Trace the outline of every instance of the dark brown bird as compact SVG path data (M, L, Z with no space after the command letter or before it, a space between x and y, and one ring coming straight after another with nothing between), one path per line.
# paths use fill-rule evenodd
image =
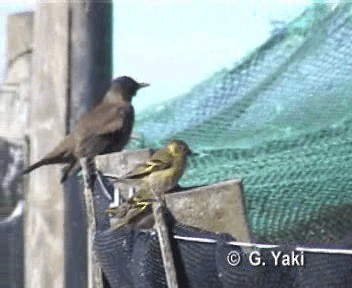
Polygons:
M26 174L39 167L45 165L53 164L68 163L67 167L65 167L61 182L67 178L71 170L79 167L79 158L84 157L91 159L97 155L121 151L128 141L129 141L134 121L134 109L131 103L133 97L140 88L150 86L146 83L139 83L130 77L123 76L113 80L109 89L103 98L94 109L82 116L70 134L68 134L56 148L42 159L24 170L22 174Z

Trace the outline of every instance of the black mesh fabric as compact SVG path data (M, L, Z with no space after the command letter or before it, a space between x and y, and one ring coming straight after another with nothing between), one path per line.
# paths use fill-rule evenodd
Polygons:
M271 253L279 251L290 254L296 247L292 245L281 245L280 248L259 250L266 265L256 267L250 264L248 257L248 252L244 253L240 247L228 244L236 239L226 234L218 234L183 225L172 221L171 217L167 217L170 230L172 235L210 239L215 239L217 243L201 243L171 238L171 243L177 272L179 287L230 287L275 287L351 287L352 281L352 255L346 255L315 253L304 252L304 267L276 267ZM94 249L110 287L127 288L167 287L157 234L154 229L141 229L125 226L117 230L109 227L108 220L103 212L109 203L104 198L100 185L96 183L94 191L97 230L94 241ZM352 235L348 235L338 242L311 244L306 247L345 249L352 249ZM235 251L239 252L242 260L238 266L231 266L227 259L229 253Z
M8 217L0 220L0 288L19 288L24 287L23 278L24 280L24 254L23 231L23 204L22 201L17 204L15 211L17 212L12 214Z
M215 234L178 224L173 229L173 234L193 237L217 239L217 244L200 243L182 240L173 240L173 249L178 277L179 287L186 287L270 287L351 287L352 281L352 255L336 255L304 252L304 267L275 267L271 251L282 251L282 253L291 253L294 247L285 247L278 249L264 249L260 250L265 266L255 267L248 262L248 254L242 252L239 247L227 244L227 242L236 240L225 234ZM94 247L106 276L112 288L135 287L141 288L152 287L167 287L156 232L152 229L147 230L131 229L127 227L117 230L109 230L97 233ZM319 244L314 247L352 248L352 237L350 236L333 244ZM227 255L235 250L242 254L242 262L236 267L230 265L227 261Z

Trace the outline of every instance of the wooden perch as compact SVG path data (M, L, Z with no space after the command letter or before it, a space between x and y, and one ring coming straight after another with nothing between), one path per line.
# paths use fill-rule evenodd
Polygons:
M166 279L168 288L178 288L176 270L173 257L172 250L169 237L169 230L165 221L164 216L165 202L160 199L153 204L153 213L155 221L155 228L157 232L158 236L161 253L162 258L165 271Z
M88 281L88 288L103 288L102 275L101 269L99 265L95 255L93 251L93 238L96 231L95 213L94 209L93 194L91 182L91 168L88 163L87 158L82 158L80 161L82 169L82 173L84 181L84 196L86 209L87 221L87 241Z

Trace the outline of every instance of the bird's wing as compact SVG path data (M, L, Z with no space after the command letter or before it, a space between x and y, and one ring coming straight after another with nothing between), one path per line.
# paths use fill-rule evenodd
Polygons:
M130 136L134 120L134 113L132 105L121 107L109 107L105 105L85 115L77 125L75 132L76 138L78 139L76 149L77 156L83 157L94 156L102 153L106 153L106 149L112 145L116 146L116 151L119 151L124 144L123 143L127 142ZM114 139L120 139L115 143L111 143ZM112 134L115 135L113 139L109 136ZM112 148L108 150L112 152Z
M128 106L119 109L113 114L111 119L106 119L108 120L98 132L98 135L104 135L112 133L114 133L117 131L125 129L128 126L132 125L134 117L134 111L132 106Z
M167 163L160 161L162 160L154 159L150 159L145 162L145 163L138 165L135 169L128 173L122 178L127 179L133 179L140 178L146 175L148 175L156 171L158 171L169 168L171 165L171 163Z
M103 103L92 111L85 114L77 124L75 128L75 132L79 134L81 139L87 138L93 135L104 135L116 132L123 129L126 125L128 126L134 119L134 111L132 105L110 105L107 103Z

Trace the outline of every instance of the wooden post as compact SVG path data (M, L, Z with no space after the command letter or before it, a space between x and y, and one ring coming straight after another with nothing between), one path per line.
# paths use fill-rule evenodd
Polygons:
M89 164L86 158L80 160L84 182L84 196L86 209L87 223L87 260L88 280L87 287L103 288L102 277L102 273L95 256L93 252L93 238L96 231L95 211L94 207L93 194L93 187L90 186L90 169Z
M70 35L69 50L69 104L66 117L69 131L73 128L79 118L100 100L110 85L112 76L112 3L108 0L101 4L94 0L85 1L70 1L69 6L70 25L69 30ZM97 288L101 286L101 272L94 259L91 248L92 238L95 231L95 223L92 212L93 208L91 189L85 189L83 194L82 184L76 179L70 179L65 185L65 272L65 287Z
M65 118L68 102L68 44L69 37L68 30L69 25L68 10L68 3L59 3L51 4L47 3L38 3L35 14L34 29L34 37L32 65L32 88L30 102L30 124L29 131L30 147L29 151L31 163L38 160L57 145L64 136L66 131L66 122ZM26 192L25 225L25 284L27 288L47 287L58 288L64 288L64 195L59 181L60 177L60 168L56 165L41 168L32 172L29 177L29 186Z
M23 208L23 201L18 202L23 196L23 182L17 175L22 170L24 162L26 164L27 147L25 139L25 135L27 127L31 77L31 63L33 39L33 12L26 12L11 15L7 17L7 54L6 52L7 68L6 75L0 91L0 153L1 157L0 162L0 231L0 278L1 286L6 287L23 287L24 279L24 273ZM17 209L14 208L17 202Z
M166 277L167 284L168 288L178 288L176 270L172 252L172 249L169 237L169 230L165 221L163 213L165 204L160 198L157 202L153 203L153 213L155 221L155 228L157 232L158 236L162 259Z
M33 27L33 12L28 12L11 15L7 19L7 69L5 79L0 91L0 153L2 157L0 164L0 201L9 208L14 206L17 200L22 196L23 184L16 176L23 167L23 162L26 162L27 147L25 139L28 121L28 117L31 74L31 59L33 40L32 41Z
M92 0L73 1L54 3L40 2L35 13L32 95L30 103L30 155L32 164L53 148L72 128L81 115L98 102L111 82L111 65L112 61L111 38L112 2L97 3ZM83 189L76 179L69 179L63 188L59 181L61 172L58 165L44 167L32 172L26 200L26 287L87 287L87 224L85 211L84 198L81 193Z

